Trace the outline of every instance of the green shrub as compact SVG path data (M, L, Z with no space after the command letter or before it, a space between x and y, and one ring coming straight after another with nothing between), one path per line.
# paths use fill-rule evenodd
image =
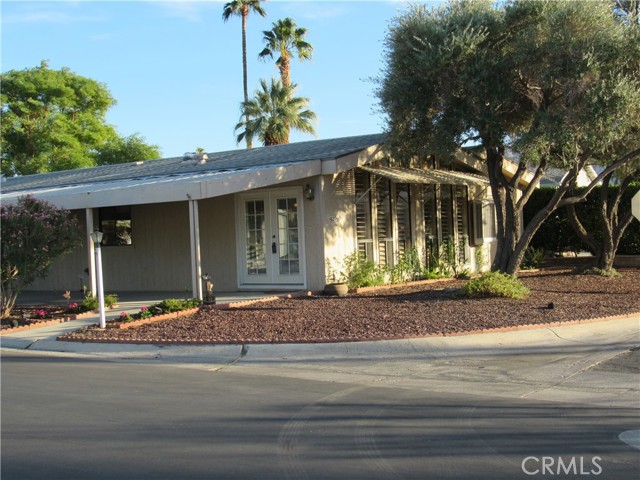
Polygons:
M622 276L618 271L613 268L608 270L604 270L596 267L583 268L579 267L573 272L581 275L593 275L612 278L617 278Z
M380 285L385 284L385 268L377 266L373 261L369 260L362 254L357 251L345 257L343 264L344 270L342 274L349 288L353 288Z
M98 299L90 294L87 294L84 299L81 305L80 304L81 309L83 312L95 310L99 308L99 304Z
M416 247L413 247L399 256L394 266L390 270L390 279L391 283L401 283L415 280L421 277L422 275L423 268L420 261L420 257Z
M199 306L200 302L196 299L166 299L161 302L153 306L152 310L158 309L163 313L171 313L184 310L195 308Z
M523 270L529 270L539 268L543 263L545 258L545 254L544 249L540 248L529 247L525 252L524 257L521 263L520 268Z
M551 216L542 224L532 239L530 245L535 248L541 248L547 252L555 253L572 252L577 252L588 249L575 233L568 220L566 210L562 208L553 212ZM598 242L602 237L602 227L599 218L601 187L597 186L587 197L586 201L576 205L578 215L587 231L591 233ZM525 225L547 204L555 192L555 187L544 187L535 190L524 208L523 216ZM629 226L622 237L617 251L618 255L640 255L640 222L634 221ZM640 182L634 182L627 188L620 203L621 207L619 215L631 204L631 199L640 189ZM618 186L610 186L610 195L615 194ZM584 187L576 189L576 193L584 192Z
M110 308L118 304L118 298L117 294L108 294L104 296L104 303L107 308Z
M500 297L518 299L523 299L531 292L516 278L503 272L487 272L481 276L466 283L462 288L463 294L470 297Z

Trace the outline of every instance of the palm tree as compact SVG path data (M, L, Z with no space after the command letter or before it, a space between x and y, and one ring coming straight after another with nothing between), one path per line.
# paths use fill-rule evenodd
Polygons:
M246 32L246 23L248 15L252 11L265 18L266 13L260 4L262 0L232 0L224 5L222 17L225 22L233 15L241 16L242 20L242 44L243 66L243 76L244 98L244 102L248 102L248 86L247 63ZM251 140L247 138L247 148L252 148Z
M265 146L289 143L289 132L290 128L315 135L315 131L312 123L316 118L316 114L307 108L309 100L303 97L293 97L295 85L284 86L281 81L272 78L269 85L265 79L260 80L261 89L256 90L254 98L242 104L241 109L241 121L235 126L235 131L242 130L237 136L238 144L244 139L259 138Z
M272 30L263 32L266 45L264 49L259 53L259 58L279 56L276 61L276 65L279 69L283 85L287 86L291 84L290 77L290 58L296 53L299 60L308 60L312 58L313 47L304 38L308 29L297 27L293 19L287 18L274 22Z

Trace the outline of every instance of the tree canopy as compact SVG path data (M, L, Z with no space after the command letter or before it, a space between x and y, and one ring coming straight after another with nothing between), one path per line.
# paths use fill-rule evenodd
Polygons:
M1 166L4 175L21 175L95 166L98 154L103 147L113 152L113 144L120 140L115 128L106 122L106 113L116 102L104 84L76 74L67 68L55 70L49 68L44 60L38 67L21 70L12 70L2 74ZM148 157L125 160L118 156L120 161L144 160L159 157L158 147L150 146L143 156ZM140 137L121 139L125 143L143 143Z
M293 19L289 18L279 20L273 24L272 30L263 32L264 36L265 48L259 53L259 58L272 58L277 55L276 63L281 75L281 80L284 86L288 86L291 84L290 73L290 62L291 57L296 56L300 61L312 59L313 48L311 44L306 41L305 37L307 33L307 28L298 27Z
M157 145L148 145L140 134L133 134L126 137L116 136L107 140L104 144L99 147L96 153L96 165L104 165L133 162L160 158L160 151Z
M2 223L2 233L0 237L1 267L1 281L2 319L9 315L19 292L37 279L46 275L55 259L72 251L81 244L81 233L79 221L68 210L59 208L30 196L20 198L17 204L2 205L0 215Z
M240 132L237 137L237 143L241 142L246 137L259 138L266 146L289 143L289 130L292 128L307 133L316 134L312 123L316 117L315 113L307 108L308 99L304 97L294 97L295 84L284 87L281 81L272 78L269 85L266 80L261 80L261 89L256 90L254 98L242 104L242 116L250 120L242 120L236 125L235 130Z
M433 10L423 5L413 6L393 21L386 42L386 66L380 79L378 95L382 109L386 114L391 147L400 158L408 162L435 154L442 162L451 159L457 149L473 147L481 149L485 159L498 219L498 254L492 268L515 274L530 239L545 218L555 209L584 199L590 189L577 196L568 195L577 174L588 162L601 157L607 168L591 185L639 154L632 146L622 154L612 147L629 137L637 124L640 104L637 62L639 48L631 43L622 23L615 20L609 1L567 2L522 0L497 4L490 1L458 0ZM549 166L561 166L569 171L553 198L525 227L520 222L522 208ZM514 152L518 167L514 174L506 175L504 168L508 149ZM532 173L532 181L520 195L518 187L525 175Z

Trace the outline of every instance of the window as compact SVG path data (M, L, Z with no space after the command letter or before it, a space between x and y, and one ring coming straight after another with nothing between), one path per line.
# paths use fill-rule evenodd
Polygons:
M381 265L394 265L395 256L404 253L411 245L411 199L409 185L392 183L389 179L358 170L355 173L355 206L358 253ZM394 237L397 233L397 245L394 245Z
M470 253L469 248L468 223L468 191L466 186L455 186L455 202L454 206L456 221L456 233L458 248L459 261L462 263L466 263L469 258Z
M99 218L100 230L104 233L102 245L107 246L115 246L132 245L132 223L131 206L119 206L117 207L105 207L99 209Z
M396 206L396 216L398 241L397 250L397 255L402 255L411 248L411 243L412 239L411 232L411 201L410 188L408 184L395 184L395 190L396 198L395 202Z
M496 238L496 216L494 203L487 201L480 202L474 202L473 207L474 239L475 244L478 245Z
M453 200L452 195L452 185L440 185L440 208L442 240L443 241L454 237Z
M393 265L393 230L391 208L391 182L386 179L378 179L375 185L376 217L378 248L378 263L381 265Z

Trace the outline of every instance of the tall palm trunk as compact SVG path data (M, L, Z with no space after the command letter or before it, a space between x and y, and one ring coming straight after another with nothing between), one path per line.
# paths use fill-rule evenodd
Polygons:
M281 79L283 86L288 87L291 85L290 72L290 60L288 56L283 55L279 68Z
M281 75L281 79L282 83L285 88L290 87L291 83L290 76L290 60L288 56L282 55L282 60L279 66L279 70ZM290 144L290 125L285 122L286 128L284 143L286 144Z
M248 94L248 84L247 61L246 31L247 18L249 13L249 7L245 5L242 10L242 43L243 65L243 78L244 98L244 102L247 103L249 99ZM252 139L247 136L246 141L247 147L248 149L252 148ZM249 122L249 116L248 113L245 117L247 122Z

